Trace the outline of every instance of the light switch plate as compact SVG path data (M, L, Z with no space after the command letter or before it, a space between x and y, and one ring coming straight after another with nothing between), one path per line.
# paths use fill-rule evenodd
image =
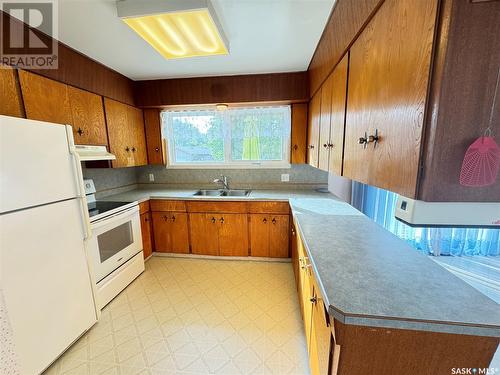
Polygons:
M149 180L150 182L154 182L154 175L155 174L151 173L149 175Z
M288 182L290 181L289 176L290 178L289 174L281 174L281 182Z

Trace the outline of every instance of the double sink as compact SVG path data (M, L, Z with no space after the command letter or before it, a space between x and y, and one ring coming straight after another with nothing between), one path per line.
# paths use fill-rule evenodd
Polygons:
M217 196L238 197L247 197L251 194L251 190L241 190L227 189L229 190L221 189L207 189L205 190L199 190L195 193L192 195L197 196Z

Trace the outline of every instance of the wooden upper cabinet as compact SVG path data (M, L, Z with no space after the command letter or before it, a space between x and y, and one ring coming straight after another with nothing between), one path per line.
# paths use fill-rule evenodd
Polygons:
M112 167L125 167L142 165L147 164L147 157L142 110L105 97L104 102L110 150L117 157L112 163Z
M390 190L411 198L415 197L416 191L424 116L438 0L421 1L405 0L386 0L352 46L350 52L348 101L347 108L344 161L344 175L358 181ZM365 138L365 132L369 142L366 148L358 143L360 138ZM374 142L377 135L378 143Z
M319 149L318 168L327 171L329 166L330 142L330 125L331 109L333 85L333 77L331 74L322 86L321 91L320 125L319 138Z
M0 115L3 115L17 117L24 117L24 113L19 88L17 83L16 70L5 66L0 66Z
M307 116L308 108L308 103L296 103L291 105L291 164L302 164L306 163L307 143L307 124L308 120Z
M336 67L332 73L332 90L331 101L330 118L329 165L328 169L329 171L338 175L342 175L344 136L346 109L347 92L348 54L346 54L339 64Z
M74 140L76 144L93 145L102 145L107 146L108 142L102 97L100 96L83 90L68 86L68 93L70 101L72 120Z
M161 134L161 124L160 109L154 108L150 109L144 109L144 115L145 129L147 148L147 156L150 164L165 164L163 145Z
M147 158L146 140L145 136L144 119L143 113L142 109L137 108L128 106L129 111L128 114L128 121L133 125L132 151L134 158L134 165L137 166L145 165L148 163Z
M313 96L313 97L309 103L308 117L308 121L307 160L310 165L314 167L318 167L319 148L320 124L321 98L321 90Z
M62 83L23 70L19 70L19 77L26 114L26 118L37 120L61 124L72 124L73 120L68 90L68 86Z

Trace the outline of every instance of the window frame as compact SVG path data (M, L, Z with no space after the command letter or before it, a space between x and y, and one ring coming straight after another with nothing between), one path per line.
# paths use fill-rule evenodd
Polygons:
M223 130L224 152L224 162L174 162L174 149L169 142L173 139L173 130L170 122L164 127L164 114L171 112L194 111L218 111L215 106L196 106L166 107L160 114L160 131L162 140L164 144L166 158L165 163L166 169L287 169L291 168L291 104L285 104L281 105L271 105L237 106L228 109L224 111L226 112L237 109L269 108L286 107L288 108L289 113L287 130L283 137L283 147L282 152L283 160L261 161L231 161L231 132L226 125Z

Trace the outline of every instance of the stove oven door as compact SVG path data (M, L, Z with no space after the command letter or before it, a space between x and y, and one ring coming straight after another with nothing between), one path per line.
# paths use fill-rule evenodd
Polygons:
M142 251L142 241L140 224L139 207L135 206L128 209L101 219L91 223L92 235L87 244L87 249L89 256L92 269L96 283L98 283L108 275L130 259L139 252Z

